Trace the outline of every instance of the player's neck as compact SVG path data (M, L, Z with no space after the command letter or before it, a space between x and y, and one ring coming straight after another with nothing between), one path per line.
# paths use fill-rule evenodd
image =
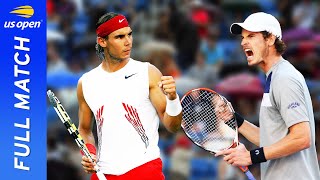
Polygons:
M127 59L119 61L107 59L106 59L102 61L102 69L108 72L115 72L123 68L129 61L129 59Z
M263 73L266 73L276 64L282 59L281 56L282 55L278 55L277 54L270 56L266 57L266 59L265 59L263 64L260 68L265 72Z

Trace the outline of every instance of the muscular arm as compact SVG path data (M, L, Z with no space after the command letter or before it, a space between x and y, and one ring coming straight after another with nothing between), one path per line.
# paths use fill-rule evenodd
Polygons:
M92 113L84 98L82 88L82 83L81 78L78 83L77 90L77 95L79 107L78 116L79 114L79 124L78 128L79 132L83 139L85 143L89 143L95 145L95 142L94 137L92 131Z
M258 127L251 123L245 120L242 125L238 128L239 133L240 133L247 139L252 143L256 145L256 146L260 146L260 138L259 127Z
M273 145L264 147L264 150L265 156L267 160L279 158L287 156L310 147L311 139L311 134L310 129L309 122L302 122L297 124L293 125L289 128L289 132L288 135Z
M281 158L292 154L307 148L310 147L311 137L310 131L309 122L301 122L290 127L288 135L276 143L269 146L265 146L264 149L265 156L267 160ZM245 121L239 129L239 132L246 138L253 143L258 146L260 145L259 136L259 128L252 124L247 121Z
M160 81L167 84L168 83L168 87L170 86L167 91L168 91L167 96L170 100L173 100L178 97L176 97L176 89L174 81L172 82L163 82L165 81L161 80L162 74L155 66L151 65L149 65L149 85L150 99L153 105L156 109L160 119L163 124L168 131L173 132L177 132L180 128L182 116L182 111L179 115L175 116L171 116L169 115L165 112L166 106L166 98L163 91L159 86Z

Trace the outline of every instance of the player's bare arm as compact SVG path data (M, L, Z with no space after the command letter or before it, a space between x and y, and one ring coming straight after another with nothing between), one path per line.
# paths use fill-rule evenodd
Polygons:
M310 147L311 138L311 134L309 124L309 122L301 122L290 127L288 135L276 143L270 146L264 146L264 152L266 160L276 159L279 158L291 155L302 150ZM221 155L225 155L224 160L233 165L238 166L251 165L252 163L250 157L250 152L243 146L236 149L239 150L234 149L230 149L222 151L216 154L216 156Z
M81 78L78 83L77 90L77 94L79 106L79 110L78 114L79 118L79 124L78 128L79 132L83 139L85 143L89 143L93 145L95 144L95 142L93 134L91 129L92 125L92 114L90 109L86 102L85 102L82 89L82 83ZM86 156L82 156L82 160L81 163L86 173L93 173L95 172L94 167L94 165ZM96 161L96 157L93 153L92 155L94 160Z
M256 146L260 146L260 132L259 134L260 128L255 125L251 123L250 122L245 120L242 125L238 128L239 133L240 133L247 139L252 143L256 145Z
M79 104L79 109L78 113L79 119L79 128L78 126L79 132L83 138L85 143L88 143L95 144L94 135L93 137L92 128L92 113L84 98L82 88L82 83L81 78L78 83L77 90L77 96Z
M149 83L150 99L153 105L154 105L156 109L160 119L164 125L167 130L171 132L177 132L180 128L182 116L182 112L176 116L171 116L166 113L166 95L169 100L173 100L177 98L175 82L173 78L170 76L162 76L162 74L155 66L150 64L149 67Z

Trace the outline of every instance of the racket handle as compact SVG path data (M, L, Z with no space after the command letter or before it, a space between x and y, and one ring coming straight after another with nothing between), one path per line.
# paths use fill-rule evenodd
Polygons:
M96 174L99 180L107 180L107 179L104 175L100 170L98 166L97 165L94 167L96 171Z
M255 178L249 170L245 172L246 177L247 175L248 180L257 180Z
M256 180L254 176L252 174L247 166L239 166L239 168L240 168L242 172L244 172L248 179L249 180Z
M247 166L239 166L240 170L245 173L246 172L249 170Z

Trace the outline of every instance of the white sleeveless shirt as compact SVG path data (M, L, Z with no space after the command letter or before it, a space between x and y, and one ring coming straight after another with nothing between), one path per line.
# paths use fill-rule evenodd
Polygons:
M115 72L109 73L103 70L101 65L86 73L81 77L82 81L82 86L84 98L94 115L96 120L98 137L98 152L97 156L98 164L104 174L109 174L120 175L125 173L132 169L145 163L160 157L160 151L158 146L159 134L158 136L159 118L156 111L149 98L149 84L148 67L149 63L136 61L131 58L128 63L121 69Z

